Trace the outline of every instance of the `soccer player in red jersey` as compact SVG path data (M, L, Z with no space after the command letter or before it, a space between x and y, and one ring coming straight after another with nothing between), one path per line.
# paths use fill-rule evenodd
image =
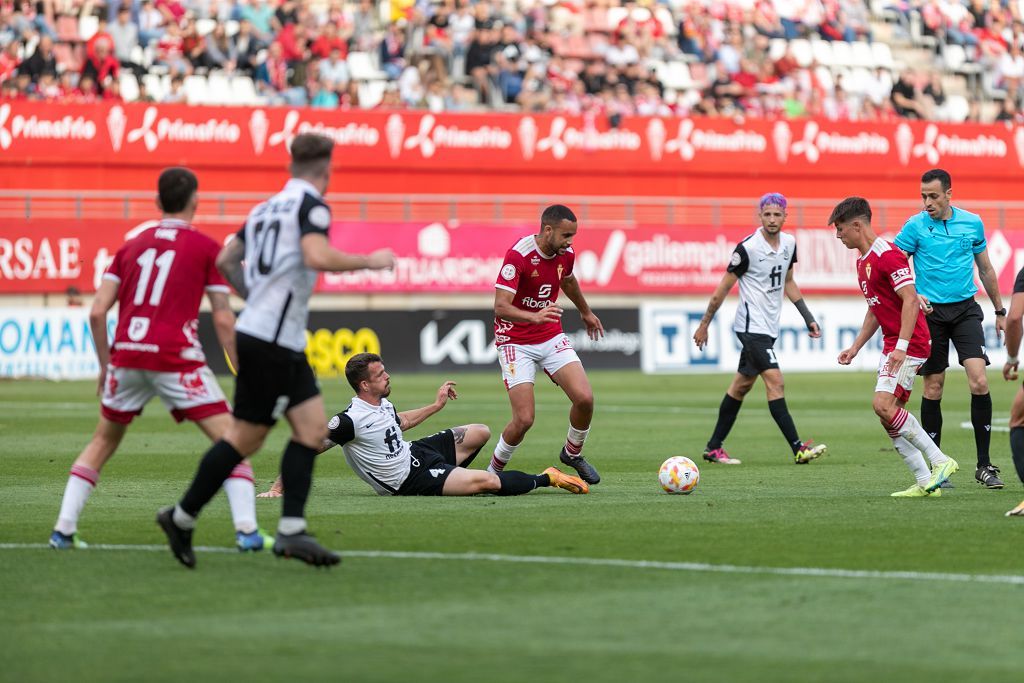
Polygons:
M57 550L87 546L77 537L77 523L83 507L97 483L102 466L112 457L132 420L154 396L159 396L176 421L191 420L214 442L220 438L230 423L229 407L212 371L207 367L198 336L198 309L204 293L210 299L217 336L235 367L234 315L229 305L229 287L214 264L221 245L189 225L196 211L198 182L193 172L182 167L163 170L158 182L158 206L164 214L158 224L143 231L120 247L98 290L89 317L100 368L98 393L101 397L101 416L93 437L72 465L58 519L49 544ZM254 483L251 465L246 461L237 466L224 485L236 527L236 540L241 550L261 550L266 540L256 524ZM112 349L107 336L107 314L116 302L120 308Z
M847 248L858 250L861 255L857 262L858 283L869 305L863 325L852 346L839 354L838 363L848 366L862 347L871 339L880 326L883 334L883 351L879 364L873 407L893 441L894 446L914 475L916 483L908 489L892 493L894 497L941 496L940 486L959 468L957 462L943 453L923 429L917 419L905 409L916 375L930 355L931 338L924 314L920 309L913 275L906 255L892 243L877 237L871 226L871 209L866 199L850 196L835 207L829 219L829 225L835 226L837 236ZM924 457L932 464L930 472Z
M573 272L575 256L571 247L578 228L577 217L564 205L553 205L543 210L539 233L522 238L508 250L496 281L494 331L502 374L512 408L512 419L504 429L495 448L488 470L496 473L502 471L534 422L535 404L533 387L538 366L564 391L571 402L567 440L560 454L561 462L574 468L587 484L598 484L600 476L581 454L590 428L593 412L593 392L580 360L561 326L562 309L557 304L560 288L578 309L590 338L596 340L604 335L603 326L586 301Z

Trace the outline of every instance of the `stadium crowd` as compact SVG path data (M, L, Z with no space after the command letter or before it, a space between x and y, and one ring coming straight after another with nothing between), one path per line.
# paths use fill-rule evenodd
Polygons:
M608 117L612 122L631 115L684 115L772 117L820 116L835 120L889 120L901 117L943 120L981 120L980 99L996 96L1004 100L995 120L1019 120L1020 85L1024 75L1024 0L883 0L868 6L867 0L668 0L667 4L641 0L146 0L0 0L0 98L87 102L106 99L223 104L259 103L330 108L425 108L434 111L526 110ZM884 18L913 44L933 47L935 58L908 69L894 60L888 44L874 40L874 26ZM967 78L969 96L947 95L944 83L957 73Z

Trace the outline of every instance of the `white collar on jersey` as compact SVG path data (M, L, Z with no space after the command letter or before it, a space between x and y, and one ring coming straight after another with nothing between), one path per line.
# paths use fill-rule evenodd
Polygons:
M317 198L321 198L321 195L317 189L309 182L300 178L292 178L287 181L285 189L296 187L302 188L302 189L307 191Z
M379 410L384 409L383 402L379 404L375 405L365 401L357 396L353 396L351 401L361 404L371 410Z

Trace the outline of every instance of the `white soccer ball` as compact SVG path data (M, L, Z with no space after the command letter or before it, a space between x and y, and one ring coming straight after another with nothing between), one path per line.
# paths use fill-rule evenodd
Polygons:
M694 462L687 457L679 456L674 456L669 458L661 465L658 476L660 485L665 492L672 494L690 494L696 487L700 478L699 470Z

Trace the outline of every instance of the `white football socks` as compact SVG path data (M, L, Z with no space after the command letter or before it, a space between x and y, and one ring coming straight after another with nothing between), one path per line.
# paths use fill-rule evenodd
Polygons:
M929 483L930 479L930 470L926 461L920 450L916 448L901 435L892 439L894 447L910 470L915 478L917 484L923 487Z
M509 461L520 444L511 445L504 441L503 436L499 436L499 440L495 447L490 463L486 470L495 474L502 471Z
M895 431L924 455L933 466L943 465L949 459L935 444L933 440L929 437L915 417L908 411L901 408L897 412L890 427L890 432Z
M251 464L246 460L234 468L229 477L223 485L228 501L236 531L248 534L255 532L258 528L256 518L254 476Z
M99 472L87 467L77 465L73 465L70 472L57 521L54 528L59 532L66 535L73 535L77 530L77 523L85 504L98 482Z
M585 442L591 428L581 429L577 429L570 424L567 435L565 447L566 452L571 456L580 456Z

